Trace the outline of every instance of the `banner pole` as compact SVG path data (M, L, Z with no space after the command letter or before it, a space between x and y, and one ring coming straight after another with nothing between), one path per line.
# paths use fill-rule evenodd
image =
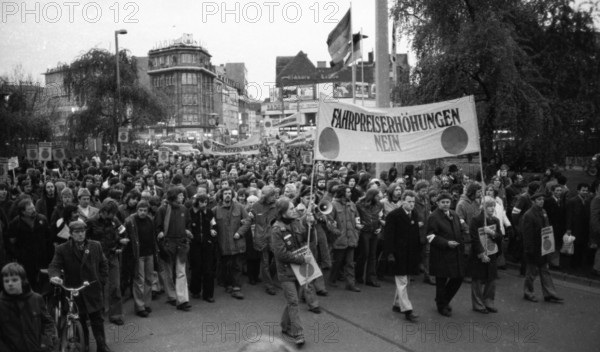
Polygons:
M311 179L310 186L309 201L309 205L307 209L307 217L310 213L315 211L314 206L312 201L315 173L315 164L314 155L313 155L311 167ZM311 223L306 222L308 223L307 246L308 251L310 251L311 229ZM307 279L305 284L305 288L307 288L309 283ZM308 274L308 265L310 264L305 264L307 267L306 273ZM313 214L314 221L316 221L316 219Z

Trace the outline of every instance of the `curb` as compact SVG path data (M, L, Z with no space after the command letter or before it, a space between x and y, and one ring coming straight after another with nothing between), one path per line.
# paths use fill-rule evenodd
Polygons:
M596 288L600 288L600 279L595 279L582 277L564 273L555 271L556 270L550 270L553 279L581 285L587 287ZM518 270L520 269L520 265L516 263L507 261L505 266Z

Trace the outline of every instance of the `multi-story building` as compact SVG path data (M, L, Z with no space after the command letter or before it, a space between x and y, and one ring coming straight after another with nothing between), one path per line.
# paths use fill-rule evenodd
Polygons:
M168 97L169 105L168 110L170 115L165 117L166 122L174 126L176 138L181 139L195 138L200 140L214 129L215 125L214 83L217 76L211 62L211 56L207 49L198 44L193 38L191 34L184 34L182 37L170 42L163 44L148 52L148 73L152 87L155 91L160 91Z
M64 80L68 65L60 65L55 68L49 69L44 73L45 78L44 95L46 108L55 110L56 120L53 124L53 131L55 138L59 139L65 136L67 132L69 116L81 108L75 98L69 94L68 90L64 86Z

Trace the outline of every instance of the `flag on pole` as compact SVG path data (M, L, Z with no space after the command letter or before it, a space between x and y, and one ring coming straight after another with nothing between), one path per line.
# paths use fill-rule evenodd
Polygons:
M345 66L347 66L353 63L359 59L362 59L362 39L364 38L368 38L368 36L364 35L363 36L361 32L353 34L353 51L346 60L345 62Z
M351 46L350 42L351 38L351 11L350 8L344 16L336 26L329 34L326 42L328 46L328 50L332 59L332 62L336 65L343 63L344 59L351 50Z
M357 162L410 162L456 156L480 151L476 112L473 96L424 105L389 108L367 108L357 105L338 102L327 102L324 94L319 101L316 135L314 146L314 160Z

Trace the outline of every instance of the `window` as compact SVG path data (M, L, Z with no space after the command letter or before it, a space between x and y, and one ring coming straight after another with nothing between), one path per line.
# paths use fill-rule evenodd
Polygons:
M183 73L182 76L182 84L185 85L196 85L198 84L197 79L197 74L195 73Z
M185 105L198 105L198 98L196 94L183 94L182 97L182 104Z

